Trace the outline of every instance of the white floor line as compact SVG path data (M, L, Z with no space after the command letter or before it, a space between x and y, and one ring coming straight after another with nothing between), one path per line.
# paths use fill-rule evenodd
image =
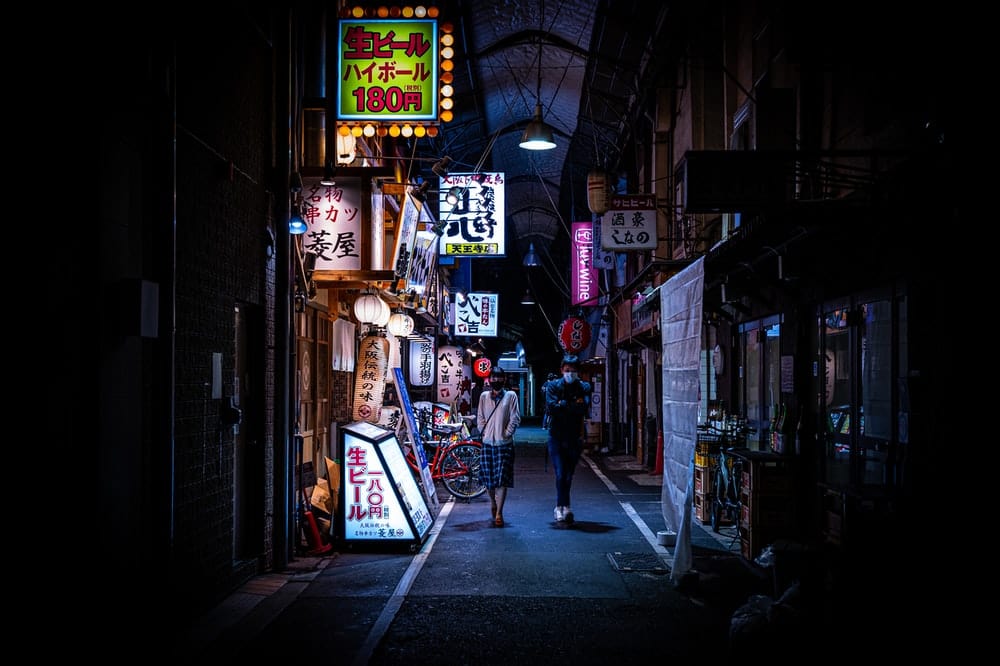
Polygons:
M650 545L657 554L672 556L671 552L666 548L659 544L658 539L641 517L637 513L629 502L619 502L625 512L637 527ZM616 485L601 471L598 465L585 454L582 457L598 478L602 480L612 493L618 494L620 492Z
M352 663L356 666L362 666L368 663L378 643L391 624L395 616L398 612L410 589L431 551L438 536L447 520L454 505L454 499L450 498L444 504L430 533L428 540L411 562L369 633Z

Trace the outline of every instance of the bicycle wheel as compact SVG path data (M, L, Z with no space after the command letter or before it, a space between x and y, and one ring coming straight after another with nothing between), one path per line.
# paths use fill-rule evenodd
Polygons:
M715 468L713 484L711 491L711 498L712 504L710 517L712 530L718 534L720 531L722 518L725 506L725 496L726 480L724 472L718 467ZM724 464L724 460L719 463Z
M469 499L482 495L486 490L485 485L480 482L479 475L481 452L481 447L470 443L464 443L450 447L444 454L441 463L441 479L449 493L458 498Z

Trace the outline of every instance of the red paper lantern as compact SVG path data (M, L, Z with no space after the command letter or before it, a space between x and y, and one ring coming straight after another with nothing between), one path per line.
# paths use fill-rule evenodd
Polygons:
M476 376L481 378L485 378L489 376L492 368L492 364L489 358L482 357L474 360L473 365L473 371Z
M568 353L577 354L589 345L591 337L591 332L589 323L585 320L579 317L568 317L560 324L558 332L559 341L563 348Z

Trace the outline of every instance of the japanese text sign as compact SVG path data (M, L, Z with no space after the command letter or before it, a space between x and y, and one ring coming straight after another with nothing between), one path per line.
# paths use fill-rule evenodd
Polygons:
M318 178L308 178L304 180L302 194L302 216L308 228L302 238L303 250L317 255L315 270L361 270L360 244L362 227L362 216L360 178L340 178L334 186L320 186Z
M439 217L443 227L439 251L442 256L505 256L505 215L504 172L486 172L468 174L454 173L440 179ZM457 188L458 201L452 205L446 198L451 188Z
M641 195L615 195L611 197L609 210L602 216L601 227L601 248L621 252L633 250L655 249L657 245L657 214L655 204L655 194L643 194Z
M471 293L464 296L457 292L455 301L454 328L454 335L461 336L467 336L496 337L498 320L498 294L478 293Z
M438 121L438 49L437 21L433 20L415 20L344 19L339 21L339 43L337 67L337 116L338 120L377 122Z
M435 359L434 342L426 337L416 340L410 340L409 357L409 375L410 383L415 386L431 386L434 382Z

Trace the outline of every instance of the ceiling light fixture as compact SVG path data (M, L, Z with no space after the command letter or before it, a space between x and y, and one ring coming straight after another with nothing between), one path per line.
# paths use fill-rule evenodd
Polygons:
M542 108L540 98L541 84L542 38L543 32L542 25L542 14L540 11L540 22L538 52L538 63L535 112L533 118L526 127L519 146L524 149L531 150L548 150L556 147L553 136L552 128L545 123L542 116Z
M523 265L527 267L536 267L541 265L537 254L535 250L533 242L530 242L529 247L529 251L525 256L523 260Z
M535 301L531 295L530 289L526 289L525 293L521 300L521 305L534 305Z
M300 235L305 233L308 229L307 225L302 216L300 206L296 203L292 208L289 220L289 233L293 235Z

